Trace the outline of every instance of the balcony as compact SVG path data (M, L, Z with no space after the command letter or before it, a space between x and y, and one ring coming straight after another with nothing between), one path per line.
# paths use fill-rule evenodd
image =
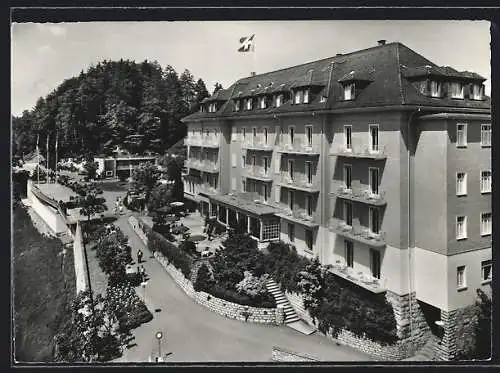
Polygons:
M328 266L328 272L329 272L335 275L353 283L365 289L374 293L382 293L386 291L385 281L383 282L379 279L375 278L370 275L357 271L350 267L344 264L339 260L336 260L336 264Z
M312 215L308 215L306 211L302 209L286 210L286 208L282 207L283 212L274 214L278 217L285 220L293 222L312 228L319 226L319 223L315 221Z
M185 166L188 168L193 169L208 173L218 173L219 171L218 162L208 161L210 160L201 160L193 158L186 160Z
M290 177L288 173L281 173L280 186L285 187L290 189L294 189L306 192L315 193L320 191L320 184L319 180L313 177L310 183L307 176L303 174L295 173L293 178Z
M199 136L190 136L185 139L185 145L201 147L208 148L218 148L220 143L220 136L218 135L216 136L212 135L206 136L201 136L197 135Z
M259 138L247 140L242 143L242 147L243 149L260 151L273 151L275 146L274 143L271 142L269 136L267 143L266 143L264 138L261 138L257 137Z
M195 186L195 193L197 194L202 193L210 195L214 195L217 194L217 190L215 187L211 186L207 183L202 183L204 184L199 184Z
M336 197L356 202L359 202L375 206L382 206L387 204L385 197L385 191L380 192L377 194L372 193L370 190L362 188L352 188L348 189L343 185L337 186L331 194L336 196Z
M283 153L303 155L310 155L315 156L320 154L320 148L319 144L309 144L306 138L295 137L292 145L288 138L285 143L280 142L278 146L278 152Z
M268 167L267 173L264 167L258 166L247 166L243 169L246 177L266 182L272 182L273 179L271 175L270 169Z
M339 156L355 158L378 159L383 159L387 158L386 147L378 146L374 148L371 146L366 145L364 146L352 146L349 150L344 146L340 146L335 150L330 153L330 156Z
M350 226L346 224L344 220L332 218L329 225L329 230L350 240L367 245L373 247L381 248L386 246L385 237L385 233L381 232L378 234L373 233L368 228L360 226Z

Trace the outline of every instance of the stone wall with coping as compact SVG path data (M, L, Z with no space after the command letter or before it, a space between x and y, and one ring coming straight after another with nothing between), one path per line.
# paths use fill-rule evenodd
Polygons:
M193 287L193 283L183 275L183 273L172 265L165 256L158 252L154 252L154 256L181 289L193 300L211 310L225 317L251 323L280 325L284 323L284 311L282 307L274 308L260 308L241 305L215 297L203 291L196 292ZM141 230L136 218L130 216L129 222L133 229L139 236L146 246L147 244L147 237Z
M272 349L272 361L288 362L303 361L321 361L317 358L308 354L298 353L294 351L280 347L274 346Z

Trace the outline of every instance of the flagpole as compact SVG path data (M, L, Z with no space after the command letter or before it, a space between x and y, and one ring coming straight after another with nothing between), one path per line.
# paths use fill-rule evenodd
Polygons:
M50 134L47 135L46 148L47 157L46 160L46 182L49 183L50 183L49 170L49 144Z
M37 134L37 143L36 147L37 153L37 185L39 185L40 167L40 158L39 141L39 134Z
M57 170L58 162L58 130L56 133L55 151L55 183L57 183L57 179L58 173L57 175L58 169Z

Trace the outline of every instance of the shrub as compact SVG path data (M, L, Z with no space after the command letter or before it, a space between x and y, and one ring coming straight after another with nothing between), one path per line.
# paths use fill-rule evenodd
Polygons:
M196 292L202 291L209 292L211 288L212 289L215 284L215 280L214 280L212 275L208 268L205 264L204 264L199 267L197 275L196 280L193 287Z
M243 280L236 285L236 290L237 288L238 293L247 295L251 297L256 297L261 295L267 292L266 283L266 279L267 281L269 275L265 274L259 277L255 276L249 271L245 271Z
M183 273L186 278L190 278L191 271L192 265L192 258L169 241L158 233L151 230L147 229L148 247L153 252L157 251L161 253L178 269Z
M184 240L180 242L179 247L180 250L184 251L184 252L192 257L198 257L199 255L198 251L196 249L196 244L193 242L188 240Z
M265 271L271 275L276 282L280 284L283 290L291 292L300 292L300 289L298 285L298 275L300 272L305 270L306 266L309 262L307 259L299 256L294 248L280 241L281 242L273 242L267 247L268 254L265 255L264 261Z
M228 289L224 289L217 285L212 286L214 287L205 291L213 296L224 300L242 305L264 308L276 308L276 303L272 295L268 293L264 293L259 296L253 298L243 294L240 294L234 291Z

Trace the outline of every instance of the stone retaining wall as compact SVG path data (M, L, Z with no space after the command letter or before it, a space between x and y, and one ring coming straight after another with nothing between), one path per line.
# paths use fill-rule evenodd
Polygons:
M435 351L437 360L443 361L454 360L459 353L463 350L465 345L469 339L473 337L474 330L473 326L475 322L476 317L473 305L467 307L447 312L442 310L441 313L441 319L444 323L443 328L442 342L435 345Z
M305 309L302 295L298 293L292 293L285 290L285 295L294 310L299 318L300 318L312 327L317 328L313 320L308 311Z
M284 321L284 312L283 308L260 308L241 305L221 299L215 297L205 292L196 292L191 281L184 276L180 271L171 264L165 256L158 252L154 252L154 256L184 292L192 299L198 303L217 313L226 317L246 322L265 324L281 325ZM129 222L134 230L147 246L147 238L140 228L136 218L130 216Z
M272 348L272 361L283 361L287 362L300 361L320 361L320 359L307 354L298 353L284 348L276 346Z

